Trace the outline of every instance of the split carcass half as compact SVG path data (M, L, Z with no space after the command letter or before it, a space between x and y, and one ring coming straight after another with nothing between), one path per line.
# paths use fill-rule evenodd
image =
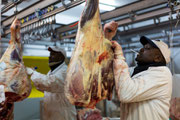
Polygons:
M75 105L87 107L92 108L96 105L96 103L104 99L108 99L110 100L112 96L112 92L114 84L113 71L113 54L111 42L105 38L102 28L100 17L99 8L99 0L87 0L86 5L80 19L78 30L76 38L75 48L72 55L69 66L68 67L66 79L66 88L65 86L66 95L70 102Z
M0 84L5 86L5 95L8 102L13 102L20 101L28 97L31 91L31 83L30 79L28 79L27 73L23 62L22 59L22 54L21 43L20 38L21 40L20 33L20 21L17 19L15 19L12 24L10 30L11 28L11 40L9 41L9 45L4 54L0 60Z

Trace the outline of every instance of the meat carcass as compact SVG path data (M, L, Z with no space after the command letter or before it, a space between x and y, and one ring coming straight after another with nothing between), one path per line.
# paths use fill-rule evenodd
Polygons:
M173 120L180 120L180 98L172 98L170 102L170 118Z
M14 103L7 103L7 101L0 103L0 120L13 120L14 117L13 112L14 107Z
M104 33L103 32L100 18L99 7L99 0L87 0L85 8L81 16L80 21L78 26L78 30L76 38L75 48L72 55L69 66L68 67L66 79L66 88L65 86L66 95L70 102L75 105L87 107L92 108L96 105L97 102L103 99L108 99L110 100L112 96L112 92L114 84L113 69L113 60L114 54L113 56L112 46L111 42L104 37Z
M78 112L78 116L77 120L102 120L103 119L101 115L99 110L97 109L86 109L88 108L80 110Z
M11 28L11 39L8 47L4 54L0 60L0 84L5 86L5 96L8 102L14 102L22 100L28 97L31 91L31 82L28 78L24 64L22 60L22 54L21 43L20 38L21 40L20 33L20 21L17 19L15 19L12 24L10 30Z

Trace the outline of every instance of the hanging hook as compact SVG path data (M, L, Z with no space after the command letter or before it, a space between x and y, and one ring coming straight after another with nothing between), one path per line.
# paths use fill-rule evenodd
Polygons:
M15 17L18 12L17 7L17 2L14 2L15 5L14 12Z
M71 3L67 3L68 0L61 0L63 6L67 9L72 3L73 2L75 1L73 0L69 0L70 2Z

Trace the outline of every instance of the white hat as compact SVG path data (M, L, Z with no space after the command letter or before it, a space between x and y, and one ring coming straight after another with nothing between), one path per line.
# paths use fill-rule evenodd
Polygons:
M49 48L48 46L48 51L50 51L61 52L64 56L66 59L66 51L64 49L57 46L50 46Z
M154 47L158 48L161 52L167 64L168 63L170 62L170 53L171 55L170 49L169 49L167 44L160 40L152 40L144 36L143 35L140 39L140 42L144 45L148 43L152 45Z

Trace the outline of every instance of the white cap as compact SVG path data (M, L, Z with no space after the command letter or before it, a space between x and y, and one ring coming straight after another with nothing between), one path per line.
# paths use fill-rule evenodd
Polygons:
M66 52L63 48L56 46L50 46L49 48L48 46L48 51L50 51L61 52L64 56L66 59Z
M170 61L170 53L171 55L170 49L169 49L167 44L162 41L158 40L160 41L154 40L152 40L157 47L158 47L166 61L166 63L169 63Z
M154 47L158 48L161 52L167 64L168 63L170 62L170 55L171 53L169 48L167 44L164 42L160 40L152 40L144 36L143 35L140 39L140 42L144 45L148 43L152 45Z

